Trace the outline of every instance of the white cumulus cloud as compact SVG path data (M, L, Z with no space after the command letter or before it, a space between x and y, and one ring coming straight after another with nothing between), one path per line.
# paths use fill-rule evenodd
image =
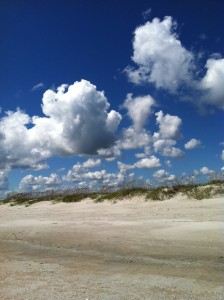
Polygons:
M101 159L91 159L91 158L87 160L83 163L83 167L86 168L93 168L101 165Z
M156 157L154 155L149 158L143 158L136 162L134 165L136 168L155 168L160 166L161 164L160 165L160 160Z
M123 108L127 109L127 113L133 124L127 128L123 128L122 135L119 141L119 147L122 149L135 149L139 148L148 147L151 140L151 136L144 126L149 122L149 118L152 113L152 108L155 103L154 99L150 95L135 97L133 98L132 94L128 94L126 100L124 101Z
M131 82L138 84L143 83L154 83L157 88L165 88L171 92L175 92L183 82L188 82L191 78L191 73L193 57L192 53L186 50L182 45L175 31L177 24L169 15L162 20L155 18L151 21L146 22L145 24L136 28L134 32L133 48L134 52L132 58L133 62L137 64L137 68L128 67L126 70Z
M161 155L168 157L181 157L184 155L183 151L176 147L173 146L176 144L176 141L171 139L159 139L155 141L153 145L154 149L154 150L157 154L158 151Z
M155 103L154 99L149 95L136 97L134 98L133 99L132 94L128 94L126 99L123 105L123 107L127 109L128 113L128 115L131 119L133 121L133 125L136 131L142 130L142 129L146 124L148 121L149 117L152 112L152 107Z
M156 121L159 127L159 135L161 138L168 139L176 139L174 140L181 138L181 134L180 131L182 123L182 120L177 116L173 116L169 114L163 115L165 114L161 111L160 111L156 113L155 112L156 117Z
M190 140L184 145L185 149L189 150L192 149L199 147L201 145L201 141L194 138L193 138Z
M209 175L214 172L207 167L203 167L200 169L200 173L203 175Z
M135 128L131 126L129 127L124 129L123 132L121 140L119 142L119 146L123 149L127 150L130 149L134 149L141 148L149 146L150 142L151 142L151 138L150 134L145 130L147 129L143 129L139 132L136 132Z
M136 28L134 32L132 61L136 64L137 67L129 66L125 69L130 81L136 84L154 84L157 89L161 88L165 89L171 93L175 93L179 92L180 99L186 100L198 107L201 112L206 112L208 107L212 107L220 109L224 109L224 87L223 83L224 79L224 59L220 53L213 53L207 60L203 70L200 63L196 63L196 58L200 61L200 53L195 55L183 46L176 32L177 24L171 16L167 16L162 20L155 18ZM187 87L189 91L185 90L185 94L182 95L183 87ZM199 74L203 73L205 68L206 72L202 79Z
M169 114L163 115L165 114L161 111L160 111L155 114L156 116L156 122L159 127L159 131L154 133L153 137L154 143L153 142L154 152L159 153L164 156L171 157L181 157L184 155L183 151L176 147L173 147L176 145L178 138L179 140L182 136L182 135L180 131L181 130L182 120L177 116L173 116Z
M224 109L224 83L223 85L224 79L224 59L218 58L220 59L211 58L209 60L208 58L206 65L207 71L205 75L202 79L198 86L201 91L202 91L202 95L199 100L199 105L209 105L222 109Z
M69 86L65 84L61 85L56 91L48 90L44 93L43 98L42 110L45 116L42 117L36 116L31 117L19 109L15 112L8 112L5 116L0 119L0 169L21 168L30 168L39 170L47 167L45 160L54 155L58 155L63 156L81 154L97 154L97 150L103 148L107 149L115 144L115 132L121 120L121 115L115 111L109 111L109 104L103 92L96 89L97 87L84 79Z
M24 177L21 181L19 185L19 190L24 191L40 191L45 190L54 189L60 186L61 182L60 181L57 174L53 173L48 177L42 176L41 175L39 176L28 175Z
M176 176L172 174L171 174L163 169L161 169L157 171L153 174L153 178L154 176L159 182L163 182L174 181L176 178Z

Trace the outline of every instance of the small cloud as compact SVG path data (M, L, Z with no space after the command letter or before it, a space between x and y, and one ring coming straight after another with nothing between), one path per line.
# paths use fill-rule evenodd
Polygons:
M221 158L224 162L224 149L221 154Z
M64 172L66 169L63 167L56 170L57 173L62 172Z
M170 169L172 166L172 164L170 160L166 160L165 163Z
M200 169L200 173L203 175L209 175L214 172L207 167L203 167Z
M83 163L83 167L86 168L94 168L101 165L101 159L91 159L91 158L87 160Z
M42 83L44 82L41 82L37 84L32 87L31 91L35 91L41 89L42 89L46 86Z
M145 158L146 156L146 154L144 153L135 153L135 157L140 159L141 158Z
M192 149L199 147L201 145L201 141L194 138L193 138L184 145L185 149L189 150Z
M157 179L160 182L174 181L176 178L176 176L167 172L163 169L161 169L157 171L153 174L153 177Z
M151 158L144 158L135 163L134 166L136 168L155 168L160 167L161 163L160 165L160 160L154 156L149 157Z
M142 12L142 17L145 19L149 18L151 14L152 10L151 8L148 9Z

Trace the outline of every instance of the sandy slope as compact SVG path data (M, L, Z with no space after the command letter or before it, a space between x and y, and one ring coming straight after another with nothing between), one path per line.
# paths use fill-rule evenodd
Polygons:
M68 299L159 299L223 299L224 289L224 198L219 198L200 201L184 199L180 197L162 202L144 202L142 198L121 201L113 204L107 202L96 204L89 200L72 204L52 204L48 202L39 203L29 207L0 205L0 299L32 300L41 299L57 300Z

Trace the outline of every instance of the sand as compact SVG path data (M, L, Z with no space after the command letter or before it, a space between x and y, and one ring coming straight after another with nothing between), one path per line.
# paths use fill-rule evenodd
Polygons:
M161 202L145 201L141 197L128 200L118 201L114 204L107 202L97 204L90 200L69 204L63 203L53 204L49 202L38 203L29 207L0 205L0 299L33 300L39 299L60 300L75 299L79 300L108 299L167 299L208 299L223 300L224 290L224 198L207 199L200 201L179 197Z

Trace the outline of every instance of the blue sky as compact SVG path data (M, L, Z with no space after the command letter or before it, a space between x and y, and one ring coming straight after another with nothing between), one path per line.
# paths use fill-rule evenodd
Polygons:
M161 183L175 180L183 175L194 176L200 180L208 178L212 172L224 173L223 115L224 105L224 22L222 12L224 8L224 1L67 1L10 1L0 1L0 35L1 41L0 58L1 62L0 77L1 84L0 95L0 190L1 196L12 190L25 191L40 190L70 186L96 186L100 184L118 184L127 178L143 178L149 182Z

